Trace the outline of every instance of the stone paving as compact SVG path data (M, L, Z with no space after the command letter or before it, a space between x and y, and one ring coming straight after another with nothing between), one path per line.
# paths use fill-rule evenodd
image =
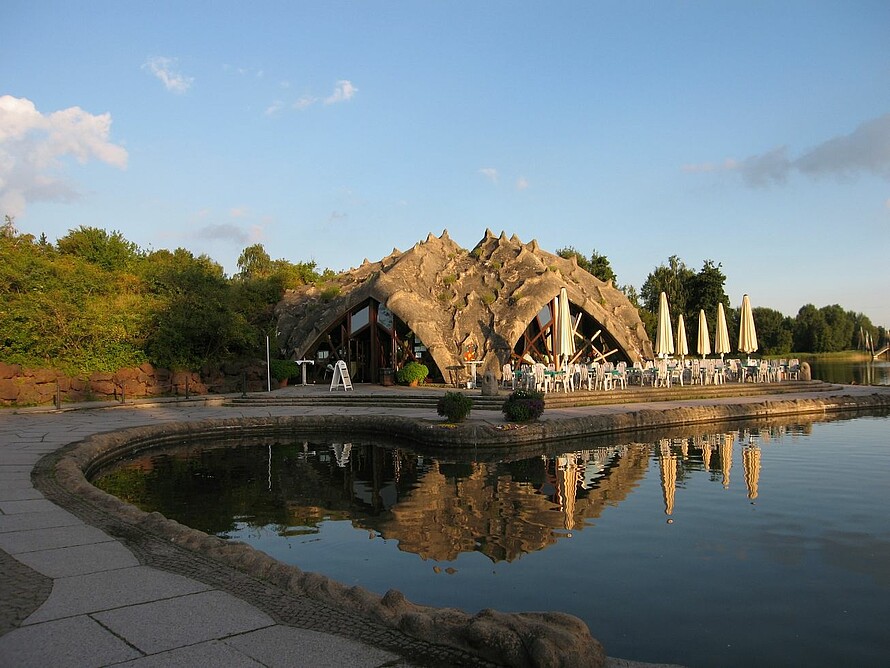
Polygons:
M90 405L91 410L4 410L0 414L0 666L69 666L426 666L491 664L455 649L425 643L343 611L273 588L257 579L130 529L87 504L68 497L41 478L41 468L52 458L40 459L92 434L144 425L221 417L332 414L396 415L426 419L436 418L429 409L369 407L227 407L200 402L157 401L125 406ZM639 410L647 403L548 410L547 420ZM499 413L475 410L471 419L495 423L502 421ZM845 388L842 393L849 396L875 391L890 393L890 388ZM699 403L763 401L763 397L703 401ZM669 411L672 404L664 401L658 407ZM615 659L613 665L631 665ZM687 406L699 402L675 402Z

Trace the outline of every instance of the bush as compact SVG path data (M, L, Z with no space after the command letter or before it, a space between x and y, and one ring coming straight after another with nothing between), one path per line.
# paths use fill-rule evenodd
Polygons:
M300 375L300 370L295 361L291 360L272 359L270 362L270 368L271 374L276 380L281 381L292 378L298 378Z
M426 379L429 373L428 367L415 361L411 361L404 365L396 374L397 379L400 384L404 384L419 383Z
M544 397L543 393L537 391L520 389L513 392L504 403L502 409L506 419L510 421L520 422L533 421L538 419L542 414L544 410Z
M438 415L447 417L449 422L459 422L465 419L469 415L473 403L471 398L460 392L456 392L448 391L438 400L437 407L437 411Z

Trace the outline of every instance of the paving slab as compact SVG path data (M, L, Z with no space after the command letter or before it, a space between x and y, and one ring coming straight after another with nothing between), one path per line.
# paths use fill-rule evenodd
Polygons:
M288 668L296 666L337 668L343 666L355 668L398 665L401 660L400 656L375 648L370 648L359 642L344 638L338 638L333 643L330 635L315 631L277 625L226 639L225 643L256 659L269 668Z
M31 500L18 500L0 501L0 513L7 515L12 515L26 513L37 513L57 510L58 506L45 499L33 499Z
M5 515L0 515L0 533L17 532L42 529L83 525L82 521L70 513L52 504L51 509L45 512L39 512Z
M107 542L23 553L16 556L17 559L39 573L54 578L60 578L139 566L138 560L128 549L116 540Z
M208 586L186 577L144 566L53 579L53 590L48 600L23 623L30 624L77 615L186 595L207 590Z
M119 668L218 668L222 666L226 668L263 668L263 665L220 641L214 640L146 656L142 658L119 664ZM291 664L296 666L300 664Z
M104 542L112 540L108 535L96 528L80 524L81 525L56 527L0 533L0 549L14 555L25 552L70 546Z
M0 637L0 666L12 668L89 668L105 666L139 657L140 653L88 616L80 616L19 628Z
M247 603L227 593L215 590L97 613L93 617L126 641L147 654L152 654L274 625L274 621L269 616Z
M0 501L11 501L35 499L39 499L44 498L43 494L38 490L34 489L30 484L26 485L17 485L14 487L5 483L0 488Z

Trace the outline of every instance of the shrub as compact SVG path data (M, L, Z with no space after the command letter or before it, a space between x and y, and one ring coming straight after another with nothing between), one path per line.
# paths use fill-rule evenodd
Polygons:
M397 379L400 384L409 384L423 382L429 373L428 367L415 361L411 361L404 365L396 374Z
M544 410L544 397L543 393L532 390L524 390L520 389L513 392L503 404L502 409L506 419L517 422L533 421L538 419L542 414Z
M296 378L300 376L300 370L295 361L291 360L272 359L270 362L270 368L271 374L276 380L280 381L292 378Z
M438 415L447 417L449 422L459 422L465 419L469 415L473 403L471 398L460 392L448 391L438 400L437 407L437 411Z
M322 289L321 294L321 298L326 302L330 301L334 299L340 295L341 289L339 285L329 285Z

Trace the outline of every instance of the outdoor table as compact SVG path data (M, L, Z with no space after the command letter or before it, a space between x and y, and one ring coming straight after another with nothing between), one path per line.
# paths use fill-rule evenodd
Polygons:
M301 369L302 385L307 385L306 368L306 364L315 364L315 360L304 359L300 360L295 360L295 362Z

